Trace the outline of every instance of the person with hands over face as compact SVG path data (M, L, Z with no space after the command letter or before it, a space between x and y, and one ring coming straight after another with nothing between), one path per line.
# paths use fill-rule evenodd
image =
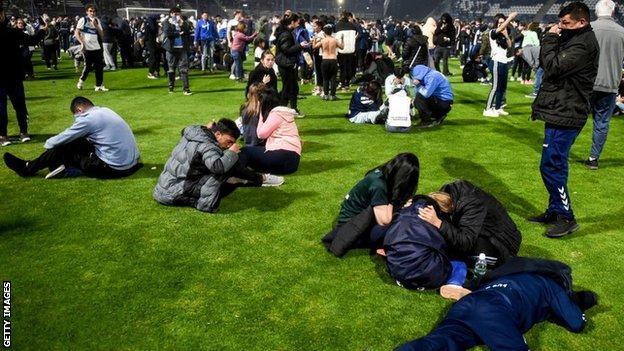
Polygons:
M83 71L76 86L78 89L82 89L88 76L91 71L95 71L96 80L95 91L99 91L104 92L109 90L103 86L103 76L104 60L102 42L104 35L100 20L96 16L96 7L90 4L86 6L86 15L78 20L74 33L75 38L80 43L82 51L84 55L85 63Z
M463 180L459 180L442 186L439 192L429 194L438 204L440 208L447 215L442 218L438 217L435 210L431 207L420 209L419 217L439 229L440 233L448 244L448 250L451 257L466 261L471 256L477 256L482 253L491 258L495 258L497 265L517 255L521 241L521 234L503 206L495 197L467 181Z

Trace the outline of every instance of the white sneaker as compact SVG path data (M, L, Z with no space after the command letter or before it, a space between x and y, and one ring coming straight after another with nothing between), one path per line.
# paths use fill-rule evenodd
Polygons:
M76 85L77 89L82 90L84 83L84 81L79 79L79 80Z
M510 114L502 109L504 108L501 108L495 111L500 115L504 116L508 116Z
M510 79L510 81L515 81L516 80L515 77L511 76Z
M147 78L150 79L157 79L159 78L154 75L150 73L148 73Z
M45 177L45 179L52 179L56 177L65 171L65 166L63 165L61 165L55 169L47 174Z
M499 114L497 110L493 109L487 109L483 111L483 116L486 117L499 117Z
M265 187L274 187L282 185L284 182L284 177L279 176L270 174L269 175L268 173L263 175L264 180L263 181L262 186Z
M238 78L233 74L232 73L229 77L230 80L235 80Z
M95 89L96 92L106 92L110 90L104 87L106 86L101 85L103 86L96 86Z

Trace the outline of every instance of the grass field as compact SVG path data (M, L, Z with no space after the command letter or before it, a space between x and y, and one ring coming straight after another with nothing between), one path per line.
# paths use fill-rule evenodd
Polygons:
M418 155L422 164L418 193L427 193L456 178L467 179L496 195L504 203L524 235L520 255L559 259L574 269L575 286L596 290L601 305L589 311L589 327L578 336L550 323L541 323L525 336L533 350L619 350L624 342L624 298L619 295L624 274L622 229L624 225L622 194L624 122L616 116L598 171L589 171L579 162L588 156L592 127L588 124L572 149L569 185L580 231L559 241L545 238L543 227L527 223L524 218L545 209L547 198L538 170L544 123L529 121L531 101L523 96L531 89L510 81L507 97L510 116L487 120L481 114L489 86L462 83L457 62L453 60L455 107L441 128L390 135L381 126L353 125L344 119L349 96L343 93L335 103L309 96L311 85L301 88L309 97L299 102L306 117L297 121L304 144L301 168L279 188L243 188L224 200L218 214L205 214L194 209L159 206L152 198L152 189L183 127L222 117L236 118L245 85L228 80L225 74L202 75L195 70L191 76L192 97L167 93L166 80L147 80L145 68L104 73L108 93L75 90L76 75L65 58L59 71L48 71L37 65L38 80L26 82L32 143L17 143L1 149L29 159L41 153L44 141L72 124L69 103L79 93L120 113L134 129L145 166L129 179L103 181L85 178L45 180L42 175L24 180L0 164L0 279L12 281L13 348L20 350L199 350L387 350L430 331L452 304L431 291L416 292L398 288L388 276L382 261L359 249L338 260L326 252L318 240L330 229L344 195L369 169L406 150ZM17 135L17 124L10 108L10 134ZM90 75L86 87L92 87L95 78Z

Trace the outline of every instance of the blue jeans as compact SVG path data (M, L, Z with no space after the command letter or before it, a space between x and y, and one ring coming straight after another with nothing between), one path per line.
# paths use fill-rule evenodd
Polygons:
M492 69L493 75L493 81L491 91L490 91L486 105L486 109L500 109L502 105L507 87L508 64L499 62L494 60Z
M201 60L201 64L202 70L211 69L212 69L213 65L213 50L214 44L212 40L201 40L202 52Z
M593 91L591 99L591 103L593 112L593 124L592 145L590 155L591 159L598 159L606 142L611 116L615 107L616 97L617 93L612 93Z
M544 185L549 193L549 203L547 213L560 215L568 219L574 219L567 183L569 172L568 160L571 147L582 129L562 128L548 124L546 124L541 160L540 170Z
M244 75L243 71L242 54L241 52L235 51L231 51L231 54L234 61L234 73L237 79L243 79Z
M543 77L544 73L544 69L540 67L536 70L535 77L535 78L533 86L533 95L537 95L539 91Z
M386 124L385 127L387 131L387 132L394 133L407 133L411 131L411 127L400 127L390 126Z

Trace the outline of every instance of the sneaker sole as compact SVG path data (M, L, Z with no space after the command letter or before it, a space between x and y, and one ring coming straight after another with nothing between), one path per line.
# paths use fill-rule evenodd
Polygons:
M462 287L455 285L445 285L440 288L440 294L443 298L450 299L456 301L471 293L471 291Z
M280 182L282 183L264 183L260 186L265 187L276 187L280 186L284 184L284 182Z
M3 147L6 146L10 145L12 142L8 141L4 142L3 141L0 145L1 146Z
M546 237L551 238L560 238L570 234L579 230L580 228L581 227L577 224L569 230L565 232L561 233L554 234L546 233Z

